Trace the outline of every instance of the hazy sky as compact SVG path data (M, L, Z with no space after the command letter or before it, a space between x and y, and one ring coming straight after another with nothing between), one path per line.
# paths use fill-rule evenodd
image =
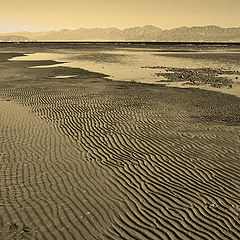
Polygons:
M136 26L152 25L167 29L182 26L218 25L224 27L240 27L240 0L0 0L0 32L9 32L26 30L31 31L59 29L62 28L77 28L84 27L88 28L97 27L113 27L124 28Z

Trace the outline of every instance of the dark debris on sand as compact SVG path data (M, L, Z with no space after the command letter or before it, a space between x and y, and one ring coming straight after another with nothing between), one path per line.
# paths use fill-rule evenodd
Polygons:
M187 84L193 85L208 84L213 87L219 88L223 87L227 87L232 88L233 80L225 75L231 76L229 75L240 75L240 72L238 71L227 69L215 68L217 69L209 68L196 68L192 69L182 68L175 68L159 66L151 67L145 67L143 68L160 69L164 70L164 72L159 72L154 74L159 77L162 76L167 79L166 80L166 81L177 82L186 82L187 80ZM160 80L159 82L164 82L164 80L162 81ZM238 77L235 78L238 79Z
M27 226L20 223L12 222L11 223L7 223L3 226L1 227L0 225L0 240L4 240L9 239L13 240L14 239L18 240L23 239L33 239L32 236L30 227Z

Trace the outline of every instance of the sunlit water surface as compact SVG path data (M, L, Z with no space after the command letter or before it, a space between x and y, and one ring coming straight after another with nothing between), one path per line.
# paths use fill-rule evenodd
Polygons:
M240 71L240 51L204 51L188 52L180 51L170 52L164 51L164 52L148 49L124 49L120 48L116 50L96 50L92 51L70 50L57 50L46 53L36 53L10 59L15 61L20 60L29 61L34 60L53 60L59 62L65 62L46 66L36 66L39 68L62 66L85 69L89 71L102 73L108 75L108 78L118 81L131 81L144 83L159 84L159 80L165 80L162 76L158 77L154 74L161 71L161 69L150 69L146 67L158 66L180 68L218 68L235 70ZM236 77L232 88L214 88L207 85L196 86L184 85L180 82L167 82L166 85L173 87L196 87L231 94L240 97L240 79L236 80ZM65 78L72 76L56 76L56 78L66 77Z

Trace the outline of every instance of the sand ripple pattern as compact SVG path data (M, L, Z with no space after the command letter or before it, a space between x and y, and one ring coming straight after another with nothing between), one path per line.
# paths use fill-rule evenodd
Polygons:
M178 111L175 107L146 98L120 94L116 95L94 93L75 88L61 89L54 91L37 91L21 89L17 90L9 89L1 93L2 98L10 98L22 104L0 101L1 109L0 121L2 142L1 151L1 173L0 180L1 188L0 223L3 227L6 219L28 225L31 231L23 235L28 239L151 239L194 239L223 239L236 240L240 238L240 128L236 126L228 126L198 121L189 117L185 111Z

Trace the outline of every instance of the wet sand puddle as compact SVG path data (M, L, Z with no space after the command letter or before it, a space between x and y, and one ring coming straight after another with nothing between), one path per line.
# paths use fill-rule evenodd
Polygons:
M231 89L226 87L218 88L212 87L208 85L189 85L184 83L182 84L178 82L168 81L165 77L155 75L160 71L152 67L160 65L165 67L184 68L197 68L204 67L219 68L240 70L238 63L235 61L229 61L217 57L218 55L231 54L236 56L240 55L238 52L195 52L191 53L179 52L158 52L149 50L144 52L144 49L132 51L119 49L114 51L84 52L85 53L78 52L74 54L72 52L68 53L39 53L31 54L21 57L16 57L10 60L30 60L51 60L65 62L48 66L38 66L33 68L48 67L66 66L68 67L85 69L89 71L102 73L109 76L109 79L120 81L128 81L144 83L159 84L165 84L171 87L179 87L184 88L195 87L207 90L211 90L231 94L240 97L240 76L236 75L234 79L233 86ZM99 55L103 57L99 60L94 60L95 57ZM234 77L225 75L227 78L231 79ZM59 76L62 78L66 78L69 76ZM203 55L205 57L201 59ZM209 59L206 59L207 55ZM112 61L112 56L114 57Z

